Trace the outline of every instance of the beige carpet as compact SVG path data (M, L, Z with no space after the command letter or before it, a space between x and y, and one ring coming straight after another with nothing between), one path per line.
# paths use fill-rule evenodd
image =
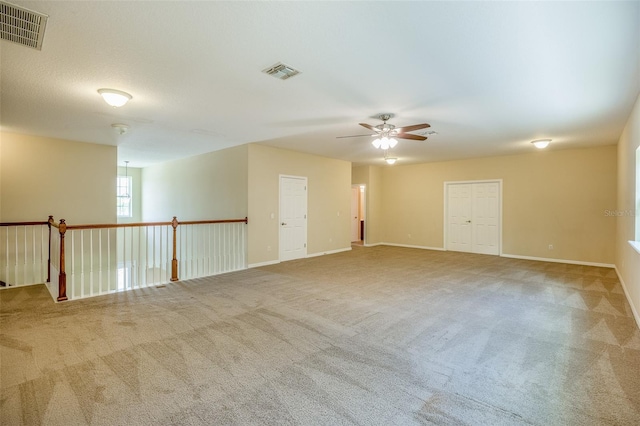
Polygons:
M389 247L355 248L350 252L296 261L155 288L54 305L44 286L0 290L1 425L147 424L272 425L406 425L417 424L486 425L640 425L640 334L613 269L516 260L490 256Z

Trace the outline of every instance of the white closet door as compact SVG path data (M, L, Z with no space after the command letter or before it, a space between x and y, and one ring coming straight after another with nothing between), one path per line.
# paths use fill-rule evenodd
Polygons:
M473 184L472 199L473 200L471 225L472 231L472 252L476 253L498 255L499 253L499 208L500 204L499 195L499 182L490 182L488 183L477 183Z
M496 255L500 255L500 182L450 183L446 184L446 193L447 213L446 222L447 230L445 246L447 250Z
M448 242L446 247L448 250L472 252L472 231L471 227L472 219L472 184L456 184L454 185L448 185L448 234Z

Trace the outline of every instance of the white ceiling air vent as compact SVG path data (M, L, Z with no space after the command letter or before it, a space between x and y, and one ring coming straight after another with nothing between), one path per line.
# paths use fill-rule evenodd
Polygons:
M280 63L276 64L261 71L267 74L282 80L285 80L296 75L301 72L287 65Z
M48 17L47 15L36 12L14 5L0 1L0 38L9 41L40 50L41 50L43 37L46 24Z

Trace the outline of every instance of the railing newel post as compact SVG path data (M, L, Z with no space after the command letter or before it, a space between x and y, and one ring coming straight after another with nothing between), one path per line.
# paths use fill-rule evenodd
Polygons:
M179 223L176 216L174 216L171 222L171 225L173 229L173 252L172 265L171 276L170 281L178 281L178 271L177 248L177 235L176 230Z
M66 283L65 260L65 235L67 227L66 223L64 219L60 219L59 229L60 239L60 261L59 284L59 288L57 301L59 302L68 300L66 293Z
M45 282L49 283L51 278L51 230L52 224L54 220L52 215L50 215L49 214L47 223L48 229L48 250L47 271L47 281Z

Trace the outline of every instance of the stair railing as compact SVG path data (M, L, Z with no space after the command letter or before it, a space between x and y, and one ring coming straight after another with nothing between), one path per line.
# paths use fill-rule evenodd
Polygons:
M48 223L59 230L58 250L55 250L56 240L52 246L58 259L52 263L56 268L58 285L54 297L57 301L81 298L161 284L168 281L178 281L181 274L184 278L195 278L247 268L246 230L247 218L218 220L188 221L180 222L174 216L171 222L156 222L117 224L69 225L62 218L58 224L51 218ZM170 276L166 273L170 264ZM171 250L169 255L169 238Z
M8 222L0 223L0 288L13 287L37 284L50 280L50 263L51 255L50 251L51 229L48 221L27 221L23 222Z

